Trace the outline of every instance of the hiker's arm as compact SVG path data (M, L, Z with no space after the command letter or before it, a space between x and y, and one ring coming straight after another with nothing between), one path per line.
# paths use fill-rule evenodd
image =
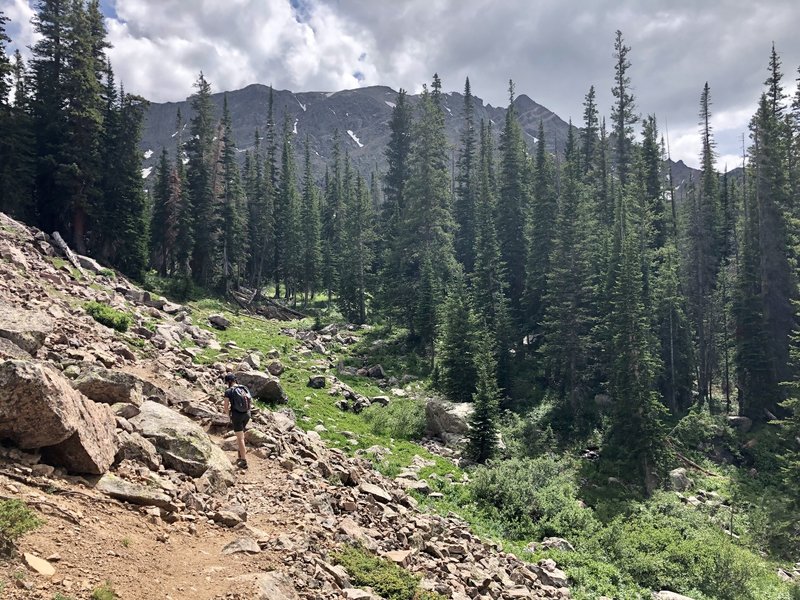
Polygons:
M230 406L229 405L229 400L226 394L224 397L223 412L228 415Z

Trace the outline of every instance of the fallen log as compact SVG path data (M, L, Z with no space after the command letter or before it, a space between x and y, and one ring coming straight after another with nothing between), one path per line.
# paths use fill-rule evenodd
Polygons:
M76 254L70 249L68 245L61 236L59 232L55 232L51 235L57 248L60 249L69 261L79 272L82 276L86 276L86 274L78 259Z

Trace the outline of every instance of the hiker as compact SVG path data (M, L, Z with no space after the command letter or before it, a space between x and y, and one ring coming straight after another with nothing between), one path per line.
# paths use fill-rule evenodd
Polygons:
M227 373L224 378L227 388L224 394L224 411L229 414L238 445L238 459L235 466L245 469L248 467L246 456L246 450L244 438L244 433L245 427L250 419L250 412L252 405L252 397L248 389L243 385L237 384L235 375L231 373Z

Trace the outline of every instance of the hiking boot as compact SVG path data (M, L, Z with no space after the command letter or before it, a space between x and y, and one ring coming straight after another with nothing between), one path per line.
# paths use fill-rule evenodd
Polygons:
M248 468L248 464L246 460L241 458L237 460L236 465L238 467L243 469L247 469Z

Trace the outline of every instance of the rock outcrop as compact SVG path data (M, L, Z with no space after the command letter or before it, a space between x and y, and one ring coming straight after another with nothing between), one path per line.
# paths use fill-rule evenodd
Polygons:
M28 310L0 301L0 338L4 338L12 342L17 346L31 355L35 355L42 346L46 338L53 330L52 318L41 312Z
M61 374L50 367L39 363L23 361L6 361L0 364L0 438L9 439L21 449L45 449L47 457L72 472L102 474L110 467L116 454L115 419L109 408L94 403L72 388L69 382Z

